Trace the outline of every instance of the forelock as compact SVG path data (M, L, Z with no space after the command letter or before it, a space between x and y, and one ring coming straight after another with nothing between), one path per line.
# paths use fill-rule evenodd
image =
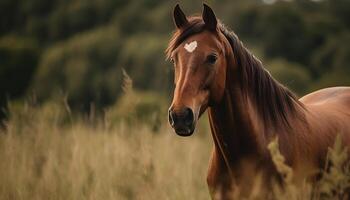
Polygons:
M171 56L171 53L185 40L189 37L196 34L200 33L203 31L204 31L205 26L204 22L201 17L196 16L194 17L189 18L189 22L187 26L175 32L170 40L169 44L166 50L166 55L168 60Z

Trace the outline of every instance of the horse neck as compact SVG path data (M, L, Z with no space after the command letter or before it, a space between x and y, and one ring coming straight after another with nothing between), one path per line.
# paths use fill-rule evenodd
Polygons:
M276 132L281 132L282 137L286 129L288 129L289 121L294 121L290 118L298 118L303 115L301 103L296 100L292 94L271 77L269 73L263 69L260 62L243 47L241 47L242 52L240 60L234 59L232 54L228 60L225 92L220 102L210 108L208 113L214 141L216 149L220 151L224 158L226 163L233 163L245 156L255 155L261 157L268 156L267 145ZM270 104L263 105L256 98L258 93L260 97L263 94L269 94L260 101L269 102L273 102L274 105L273 110L266 110L265 106ZM252 86L246 83L255 81L255 79L259 80L264 79L268 79L268 87L260 87L259 84ZM249 66L243 66L242 60L251 65ZM285 115L283 111L290 114ZM282 108L281 113L278 108Z
M253 110L253 106L249 100L245 99L239 87L234 88L226 88L221 102L209 108L208 115L215 147L222 155L226 163L230 165L229 163L233 164L244 155L262 154L264 147L264 138L258 138L261 137L256 130L256 124L254 124L253 119L255 114L249 111Z

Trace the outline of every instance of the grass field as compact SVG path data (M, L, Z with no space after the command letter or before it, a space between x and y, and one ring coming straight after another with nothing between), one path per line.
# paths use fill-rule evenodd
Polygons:
M161 126L156 131L143 123L130 123L126 122L112 123L106 116L104 119L78 118L70 116L70 111L64 104L53 103L42 106L32 106L28 104L20 106L10 106L10 120L6 123L6 128L0 132L0 200L21 199L25 200L34 199L119 199L155 199L186 199L201 200L210 199L206 183L206 174L212 142L204 119L196 132L192 137L182 138L175 135L164 119ZM283 191L277 187L271 193L271 199L347 199L343 192L350 187L349 164L344 169L343 165L345 157L343 148L335 148L330 160L336 164L319 184L316 195L308 184L300 188L294 185L286 179L287 187ZM278 145L269 146L275 154L277 165L283 165L278 152ZM255 193L250 199L259 199L259 193ZM287 165L280 169L289 169ZM289 173L287 170L280 173Z
M206 172L211 142L207 132L198 131L194 137L186 138L180 138L171 131L165 123L155 133L148 126L135 124L131 126L123 123L113 126L104 121L89 123L88 119L71 122L64 122L65 109L56 105L50 105L43 108L35 108L27 105L17 113L12 113L12 118L7 124L7 130L0 132L0 196L1 200L12 199L209 199L206 183Z

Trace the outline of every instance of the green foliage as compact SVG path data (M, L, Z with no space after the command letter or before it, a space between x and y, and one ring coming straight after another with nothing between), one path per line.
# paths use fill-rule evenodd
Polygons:
M276 7L272 7L264 12L262 15L262 19L259 25L259 29L263 37L262 41L265 48L266 54L271 57L283 57L289 60L298 61L302 63L306 63L308 55L303 53L308 49L308 39L304 35L306 26L302 16L297 9L293 8L290 4L283 2L285 3L278 3Z
M39 50L36 42L29 38L26 38L13 35L7 35L0 38L0 122L5 115L5 109L7 100L20 97L24 92L25 94L28 85L29 85L36 67L39 55Z
M134 81L134 87L140 89L152 89L156 91L163 91L169 87L169 77L171 68L168 63L165 62L164 50L166 47L166 38L164 37L155 36L150 34L143 34L141 35L135 35L123 42L121 51L117 62L117 66L125 67L128 72Z
M99 109L111 105L117 100L121 93L122 74L120 69L125 68L133 79L135 88L139 90L152 90L164 95L172 86L172 74L170 65L164 61L164 50L174 28L171 14L174 3L151 0L133 0L129 1L117 0L76 0L66 1L54 0L49 2L44 0L1 0L0 5L0 51L1 61L0 76L2 101L4 102L4 93L17 98L34 91L41 102L67 94L71 107L78 110L89 110L91 103ZM347 46L349 38L349 4L347 0L299 1L277 1L273 4L265 4L260 0L246 0L232 1L209 1L220 19L237 33L244 42L255 48L262 50L261 55L266 60L284 60L277 62L273 61L271 72L281 81L301 95L313 89L333 85L348 85L349 54ZM180 2L186 13L200 13L201 1Z
M39 52L36 42L28 38L23 38L16 36L12 35L8 35L0 38L0 99L3 99L7 94L9 97L17 97L21 95L25 90L31 79L34 70L36 66Z
M311 80L311 78L308 71L301 65L296 63L288 62L282 59L277 59L270 61L266 66L269 71L272 75L276 79L296 93L301 95L307 93L308 90L309 92L308 86Z
M68 95L69 101L74 107L83 104L82 109L86 109L92 101L98 105L114 102L120 88L121 82L121 69L115 65L121 46L118 42L118 30L108 27L100 27L102 28L80 34L69 40L58 44L50 48L45 52L41 61L35 77L32 89L40 100L46 100L50 98L62 95L62 91Z
M350 40L350 32L345 32L343 33L339 33L336 38L331 38L319 49L314 53L313 58L313 66L320 74L320 78L315 82L314 87L317 88L323 87L341 85L349 85L350 83L349 77L350 71L350 50L348 47Z
M350 32L345 32L343 33L339 33L336 37L328 39L325 44L314 53L313 58L313 64L314 70L322 74L326 74L333 71L342 70L346 70L350 69L350 68L345 66L349 66L350 60L350 51L347 44L350 42Z
M350 28L350 20L349 22L350 14L350 2L347 0L327 0L328 5L329 13L333 15L335 19L339 21L341 23L348 28Z

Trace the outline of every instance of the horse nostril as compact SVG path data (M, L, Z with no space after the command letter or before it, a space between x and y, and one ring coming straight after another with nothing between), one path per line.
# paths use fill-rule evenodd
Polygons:
M194 115L192 109L188 108L186 108L184 112L184 121L185 125L189 126L193 124L194 119Z
M171 110L169 110L168 115L168 120L171 126L174 126L174 122L175 124L174 119L174 112Z

